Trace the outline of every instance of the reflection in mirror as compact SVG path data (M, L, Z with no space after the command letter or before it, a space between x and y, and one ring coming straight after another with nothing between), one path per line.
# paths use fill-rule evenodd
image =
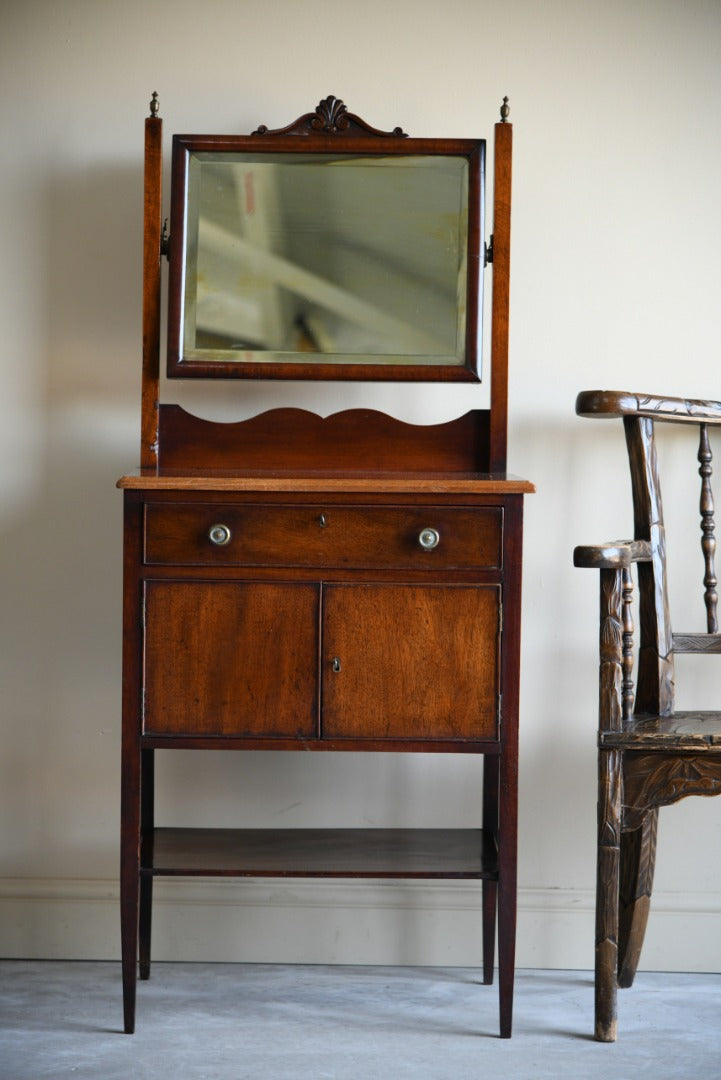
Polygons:
M264 153L193 151L188 159L184 281L182 301L182 360L438 365L463 366L466 362L469 161L467 156Z

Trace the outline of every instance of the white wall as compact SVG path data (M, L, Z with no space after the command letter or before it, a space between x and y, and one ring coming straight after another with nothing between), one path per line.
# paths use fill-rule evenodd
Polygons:
M444 0L365 0L363 6L310 0L48 2L5 4L1 22L0 364L0 505L2 748L0 767L0 954L107 958L118 954L117 881L119 777L121 498L114 480L137 464L139 406L142 128L151 91L158 90L168 138L172 131L249 131L259 123L282 126L332 91L379 128L400 124L413 135L491 135L502 95L510 95L515 139L512 298L510 468L538 484L527 510L522 694L519 961L522 965L590 967L593 959L597 576L571 568L573 544L628 534L631 513L620 430L576 419L572 405L579 389L600 386L719 398L721 176L721 7L716 0L545 0ZM474 963L480 955L476 887L216 883L169 884L158 892L155 954L167 957ZM160 812L169 820L263 823L468 823L479 812L478 763L472 760L314 755L184 755L162 758ZM662 816L656 900L643 965L721 970L721 860L713 856L721 840L721 801L690 800ZM223 388L238 416L278 404L300 404L321 412L365 402L415 420L443 419L476 404L476 391L267 384ZM677 585L687 628L700 610L699 567L683 560ZM712 692L719 680L692 674L692 693Z

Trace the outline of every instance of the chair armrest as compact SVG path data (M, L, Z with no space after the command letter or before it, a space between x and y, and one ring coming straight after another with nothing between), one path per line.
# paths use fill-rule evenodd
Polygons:
M608 569L620 569L629 567L633 563L650 561L652 557L651 545L649 541L639 540L619 540L597 545L589 545L577 546L574 550L574 566L585 568Z
M618 391L604 391L595 390L581 392L576 399L576 412L579 416L601 418L613 418L629 416L646 417L663 421L721 424L721 402L667 397Z

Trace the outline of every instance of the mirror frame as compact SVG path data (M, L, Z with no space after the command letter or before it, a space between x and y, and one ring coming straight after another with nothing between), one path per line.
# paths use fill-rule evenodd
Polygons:
M167 377L317 380L479 382L482 350L482 287L486 253L484 240L485 212L485 139L464 139L408 138L399 127L388 133L377 130L350 112L340 100L329 95L316 109L284 128L271 131L262 126L249 136L207 135L177 135L173 136L171 187L171 221L169 249ZM414 156L448 156L464 158L468 164L468 206L465 357L462 363L355 362L352 354L342 354L347 360L318 361L308 358L314 354L298 353L299 361L197 360L183 355L185 260L187 241L187 194L190 157L196 152L293 155Z

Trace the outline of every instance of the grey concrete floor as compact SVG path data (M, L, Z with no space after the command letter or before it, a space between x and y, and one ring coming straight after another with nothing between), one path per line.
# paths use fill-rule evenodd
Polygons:
M123 1036L119 963L2 961L0 965L0 1077L4 1080L60 1080L64 1078L163 1080L326 1080L461 1080L465 1077L534 1080L568 1077L578 1080L671 1080L721 1077L721 976L640 973L633 988L622 992L619 1003L619 1043L603 1045L591 1041L593 988L589 972L527 971L517 972L514 1036L508 1041L497 1038L497 989L480 985L476 969L192 964L155 964L151 980L138 986L137 1034Z

